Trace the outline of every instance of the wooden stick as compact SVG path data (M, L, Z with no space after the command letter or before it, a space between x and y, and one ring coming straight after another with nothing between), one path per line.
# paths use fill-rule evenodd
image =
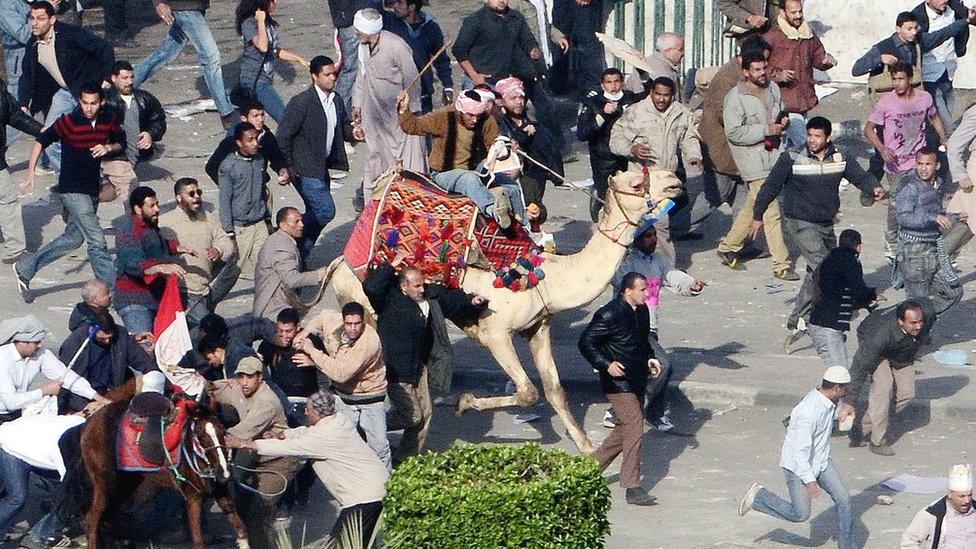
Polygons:
M558 179L560 182L565 183L566 181L565 177L561 176L548 167L536 160L520 149L515 150L520 156L542 168Z
M403 89L409 93L409 91L432 66L435 61L445 52L447 47L451 44L448 40L431 58L425 66L420 70L418 75Z

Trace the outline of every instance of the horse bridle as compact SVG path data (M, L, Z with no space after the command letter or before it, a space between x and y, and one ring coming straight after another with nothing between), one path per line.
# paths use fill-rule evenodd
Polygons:
M212 480L217 480L218 476L212 463L207 455L208 451L215 450L222 453L225 446L219 443L215 439L215 444L208 446L203 446L200 442L200 437L196 434L197 420L193 419L190 423L183 446L184 457L187 461L190 467L199 477ZM230 466L230 457L225 455L224 458ZM205 466L205 468L200 466L201 461ZM187 448L192 446L192 452Z

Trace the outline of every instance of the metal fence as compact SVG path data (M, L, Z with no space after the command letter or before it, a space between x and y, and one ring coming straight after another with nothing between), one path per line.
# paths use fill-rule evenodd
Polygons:
M610 16L607 27L608 32L628 42L649 56L654 48L654 38L664 32L674 32L685 36L686 54L683 64L688 67L718 66L725 63L735 54L734 40L723 36L725 19L714 0L634 0L617 2ZM614 58L608 58L608 63L623 70L630 68ZM682 73L686 67L681 67Z

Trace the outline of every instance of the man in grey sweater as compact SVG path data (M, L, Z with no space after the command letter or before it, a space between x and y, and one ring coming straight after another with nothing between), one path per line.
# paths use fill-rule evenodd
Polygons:
M237 152L227 156L221 163L218 171L219 215L221 227L233 241L239 264L245 274L253 272L253 263L268 236L267 226L263 223L267 210L264 180L265 164L259 152L258 130L250 123L242 122L235 127L234 136Z

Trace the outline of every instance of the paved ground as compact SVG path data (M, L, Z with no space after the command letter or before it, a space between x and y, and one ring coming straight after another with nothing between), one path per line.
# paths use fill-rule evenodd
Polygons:
M646 511L624 506L621 491L614 485L610 547L736 547L781 544L812 547L827 544L833 521L823 501L815 503L813 525L786 525L763 517L736 518L735 503L754 478L781 490L783 481L776 464L783 432L780 422L794 403L816 383L823 368L805 341L792 356L781 353L782 326L798 284L775 282L768 261L751 262L746 272L734 273L720 266L712 248L731 222L731 210L724 206L710 217L699 238L678 243L681 266L710 284L701 298L663 296L661 337L677 366L674 412L679 426L694 438L648 435L645 442L647 484L662 504ZM836 457L856 501L859 540L869 547L891 547L915 510L935 496L896 496L893 507L875 506L879 482L903 471L925 476L944 475L951 463L972 461L971 452L959 439L969 440L976 415L976 389L970 382L973 369L940 367L928 353L920 362L919 403L907 414L909 431L896 444L897 456L886 460L836 443ZM574 450L550 407L544 403L530 410L542 419L519 426L513 422L516 411L474 412L456 420L451 410L438 407L431 444L439 450L459 441L476 443L532 440ZM162 157L140 167L140 177L168 198L173 178L191 174L207 182L202 165L223 133L215 113L170 119ZM34 312L52 327L55 346L66 334L66 320L83 281L92 275L87 263L65 259L42 271L33 283L40 295L32 306L21 303L10 272L0 276L5 317ZM592 373L575 350L575 341L592 311L610 297L606 293L593 303L555 318L553 333L557 364L574 402L574 410L596 441L606 436L598 422L604 406ZM278 18L284 27L286 46L309 57L321 53L332 54L331 27L322 3L281 3ZM882 207L861 208L853 191L845 193L838 230L854 226L865 236L864 265L870 282L886 288L890 272L880 252L884 213ZM580 250L591 234L585 194L551 189L546 199L560 252ZM505 381L491 356L455 331L457 342L456 386L483 394L501 392ZM188 103L208 94L192 50L145 85L166 104ZM828 99L819 111L835 120L838 140L864 161L866 147L857 135L870 106L863 94L846 88ZM311 265L324 264L341 252L353 222L351 199L361 172L361 156L354 156L351 176L333 184L339 214L322 238ZM35 248L63 231L63 221L45 195L54 179L41 177L37 189L24 199L29 245ZM976 302L967 296L936 328L933 349L950 347L970 350ZM224 56L226 81L236 83L240 39L233 32L233 3L216 3L208 17ZM155 24L151 8L146 2L140 12L142 47L118 52L118 57L139 60L160 40L166 28ZM249 310L250 283L243 280L218 312L232 317ZM433 7L449 39L457 33L459 14L476 8L472 4ZM285 66L278 87L288 98L308 85L304 73ZM30 143L20 139L8 152L16 180L21 178ZM589 178L585 148L576 144L581 160L566 167L570 181ZM332 522L317 506L305 537L315 540ZM293 188L275 188L275 204L299 204ZM968 249L959 260L969 281L976 258ZM122 213L120 205L109 205L101 214L105 226ZM302 537L301 519L291 526L296 544ZM205 199L216 202L216 187L207 183ZM100 30L99 12L85 19ZM895 303L901 294L887 290L888 299ZM528 359L527 347L520 344L520 354ZM335 305L330 294L322 306Z

